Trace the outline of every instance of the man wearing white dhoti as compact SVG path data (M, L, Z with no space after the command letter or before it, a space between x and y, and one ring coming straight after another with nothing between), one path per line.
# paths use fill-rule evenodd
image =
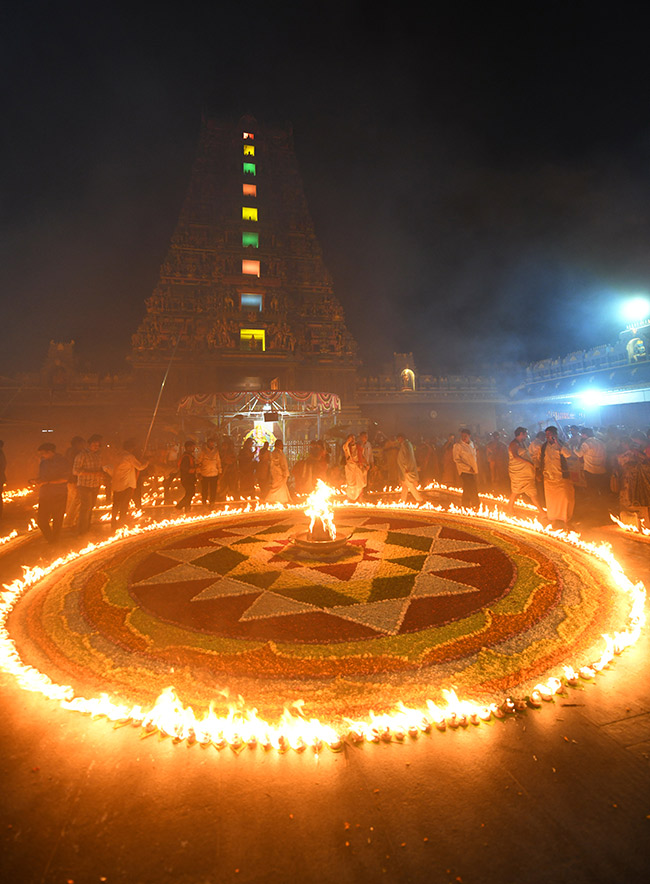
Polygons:
M397 462L402 488L401 498L402 502L406 502L410 493L417 503L424 502L424 497L418 488L419 478L416 460L414 450L410 441L402 434L397 434L397 440L400 446L398 453Z
M526 446L526 440L529 436L526 427L517 427L514 434L514 438L508 446L508 469L511 489L511 493L507 507L507 512L512 514L515 501L520 495L526 495L537 508L540 514L544 514L537 493L535 477L536 473L532 459Z
M462 495L461 502L463 507L478 508L480 504L478 494L477 481L478 467L476 447L471 440L471 433L469 429L464 428L460 430L460 441L455 443L453 447L453 458L462 486Z
M550 426L545 429L546 441L542 446L541 453L541 464L544 480L544 486L548 520L552 523L560 522L566 528L573 515L575 500L574 484L570 481L567 460L571 455L571 449L558 439L558 431L556 427Z
M363 492L366 484L367 470L364 468L365 462L354 434L349 434L343 446L343 452L345 461L346 496L351 501L357 501Z
M291 503L291 499L287 483L289 476L289 467L283 449L283 441L278 439L275 443L274 449L270 457L270 487L265 500L266 503L276 503L287 504Z

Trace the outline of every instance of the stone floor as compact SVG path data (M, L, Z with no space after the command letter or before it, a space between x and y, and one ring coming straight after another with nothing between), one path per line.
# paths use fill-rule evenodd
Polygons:
M241 755L146 736L129 726L114 730L106 721L93 722L16 688L10 677L0 674L0 769L3 781L0 808L0 870L4 882L160 882L164 884L220 884L224 882L488 882L532 884L536 882L646 882L650 874L650 642L647 628L636 646L617 659L607 673L540 710L486 725L427 735L405 744L348 746L343 753L278 754L246 749ZM613 528L591 526L585 521L584 536L610 539L628 575L650 585L650 543L629 539ZM0 578L6 583L24 560L50 556L51 551L37 535L0 559Z

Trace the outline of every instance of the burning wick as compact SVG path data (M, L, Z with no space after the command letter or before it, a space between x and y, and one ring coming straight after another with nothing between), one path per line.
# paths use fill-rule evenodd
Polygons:
M333 518L333 511L329 503L330 498L335 494L334 490L325 484L322 480L318 478L315 489L306 501L305 514L310 518L309 535L310 540L319 541L336 540L336 529Z

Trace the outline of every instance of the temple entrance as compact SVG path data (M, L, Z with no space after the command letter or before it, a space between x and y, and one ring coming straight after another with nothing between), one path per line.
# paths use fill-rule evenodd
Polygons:
M206 421L216 430L232 437L240 447L246 436L252 435L258 445L269 440L271 449L277 437L284 441L286 455L291 463L307 455L310 440L320 438L335 426L341 409L340 399L336 394L324 392L298 391L251 391L238 391L187 395L180 400L177 410L184 433L191 433L206 427Z

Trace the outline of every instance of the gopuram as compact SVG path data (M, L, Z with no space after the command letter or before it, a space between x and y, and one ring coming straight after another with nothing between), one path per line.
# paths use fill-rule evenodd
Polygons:
M158 388L167 368L171 366L164 394L169 406L188 394L256 390L299 390L326 391L351 401L355 391L356 345L345 324L343 310L334 293L311 220L294 151L291 131L261 125L251 116L245 116L236 124L225 124L204 116L197 155L183 207L154 291L146 302L147 312L131 342L135 384L149 398Z

